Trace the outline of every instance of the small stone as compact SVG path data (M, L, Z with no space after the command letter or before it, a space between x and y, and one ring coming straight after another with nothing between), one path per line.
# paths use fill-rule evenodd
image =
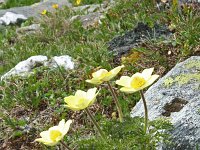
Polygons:
M20 14L18 14L11 12L7 12L2 16L4 17L0 17L0 24L6 25L15 24L21 23L21 22L26 20L27 19L24 15Z
M67 55L62 56L58 56L52 57L48 62L48 60L47 56L37 55L39 56L32 56L26 60L20 62L13 68L8 72L1 76L1 81L10 78L12 76L21 76L26 77L33 73L32 70L39 67L44 66L51 68L64 67L65 70L72 69L74 69L74 62L73 62L71 57Z
M0 0L0 5L7 3L6 2L6 0Z
M65 56L55 56L48 61L48 62L44 65L49 67L52 68L57 68L58 66L60 67L64 67L65 70L72 69L74 69L74 62L73 62L71 57L67 55L63 55Z
M40 30L40 24L32 24L32 25L19 28L15 31L18 33L27 34L34 33Z
M42 66L40 65L44 64L45 60L46 62L48 58L45 56L39 55L37 56L33 56L29 58L28 59L18 63L17 65L8 72L1 77L1 81L10 77L13 76L19 75L20 76L29 76L27 75L31 74L32 69L33 69L38 66Z

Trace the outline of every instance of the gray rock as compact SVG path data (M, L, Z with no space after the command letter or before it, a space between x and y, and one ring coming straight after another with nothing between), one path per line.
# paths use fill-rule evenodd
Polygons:
M16 29L16 32L20 34L29 34L34 33L38 31L40 31L40 24L31 24L33 25L23 27Z
M162 78L147 90L145 97L147 101L149 118L151 121L159 117L170 117L171 122L174 126L174 128L171 132L173 139L173 146L162 146L161 150L194 150L197 144L200 146L200 56L194 56L178 64ZM133 109L131 113L131 117L140 116L144 116L144 111L142 101L140 100Z
M73 7L72 10L76 11L80 11L85 12L85 15L78 15L74 16L70 19L69 20L69 21L73 21L77 19L78 19L82 22L83 28L94 27L99 25L100 23L101 25L101 19L105 18L104 14L105 14L106 11L114 5L114 2L112 1L108 2L104 2L103 4L87 5L77 7Z
M121 56L121 55L126 54L132 49L137 47L143 43L150 40L161 39L165 41L171 40L170 39L173 33L166 27L168 26L156 24L155 23L154 27L150 27L150 26L141 22L138 23L138 24L134 29L127 32L124 35L113 38L108 44L108 48L114 55L122 57Z
M45 61L47 61L47 57L45 56L40 55L38 56L33 56L29 58L26 60L20 62L13 68L8 72L1 77L1 80L8 78L11 76L18 75L22 76L26 76L30 74L31 70L37 66L39 66L40 64L40 66L44 64Z
M102 8L100 4L96 4L92 5L85 5L71 8L75 11L83 11L87 13L95 12L96 11Z
M17 24L21 22L26 20L27 19L24 15L20 14L18 14L11 12L7 12L2 16L4 17L0 17L0 24L4 25Z
M19 76L26 77L33 73L32 70L35 68L43 66L46 66L50 68L63 67L67 70L70 69L74 69L74 62L73 62L71 57L67 55L61 56L56 56L51 59L50 58L49 62L47 56L37 55L39 56L33 56L29 58L28 59L18 63L17 65L8 72L1 76L1 81L10 78L12 76Z
M69 0L45 0L45 1L38 3L35 4L30 6L19 7L2 10L0 10L0 17L4 15L7 11L12 12L18 14L22 14L26 17L28 18L30 17L34 17L39 18L41 16L41 12L45 9L48 11L54 11L54 8L52 8L53 3L54 4L58 4L60 6L65 6L72 7L72 4L67 1Z
M100 23L101 25L101 19L103 19L105 17L102 13L98 12L93 12L95 13L91 13L87 15L83 16L80 17L80 20L82 23L83 28L94 27L99 25Z
M73 9L71 10L85 12L86 14L95 12L99 11L97 12L104 12L113 6L114 6L115 2L112 0L109 0L105 1L101 4L97 4L85 5L71 8Z
M6 3L6 0L0 0L0 5Z
M65 70L72 69L74 69L74 62L73 62L71 57L67 55L63 55L65 56L55 56L50 59L46 64L45 62L45 66L47 66L51 68L57 68L58 66L63 67L64 67Z

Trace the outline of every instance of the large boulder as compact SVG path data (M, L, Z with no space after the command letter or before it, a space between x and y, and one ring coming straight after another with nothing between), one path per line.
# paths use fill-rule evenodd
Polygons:
M153 120L159 117L169 117L174 127L171 133L172 135L173 145L169 146L163 145L161 149L164 150L194 150L198 146L200 146L200 56L194 56L178 64L162 78L147 90L145 94L146 102L147 100L149 119ZM142 101L139 101L133 109L131 113L131 117L140 116L144 116L144 111Z

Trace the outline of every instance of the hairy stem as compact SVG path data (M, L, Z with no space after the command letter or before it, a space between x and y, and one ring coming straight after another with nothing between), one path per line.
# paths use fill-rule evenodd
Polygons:
M146 101L142 90L140 90L140 94L143 102L145 114L144 123L144 131L146 135L148 124L148 111Z
M62 141L60 141L63 146L68 150L73 150L68 146Z
M116 104L119 116L120 122L123 122L123 114L121 109L120 104L117 97L116 93L112 87L109 81L107 83L113 97L115 104Z
M98 124L95 120L94 118L88 109L89 108L84 109L86 110L86 112L95 126L103 139L105 140L106 139L104 134Z

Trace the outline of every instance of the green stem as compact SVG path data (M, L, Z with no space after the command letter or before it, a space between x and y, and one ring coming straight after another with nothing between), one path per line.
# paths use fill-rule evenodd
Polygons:
M120 104L117 97L116 93L112 87L109 81L107 83L113 97L115 104L116 104L119 116L120 122L123 122L123 114L121 109Z
M90 118L93 123L96 127L101 136L104 140L106 140L105 136L98 124L95 120L94 118L88 109L89 108L84 109L86 110L86 112Z
M63 146L68 150L73 150L68 146L62 141L60 141Z
M143 102L145 112L144 125L144 131L146 135L148 124L148 111L146 101L142 90L140 90L140 94Z

